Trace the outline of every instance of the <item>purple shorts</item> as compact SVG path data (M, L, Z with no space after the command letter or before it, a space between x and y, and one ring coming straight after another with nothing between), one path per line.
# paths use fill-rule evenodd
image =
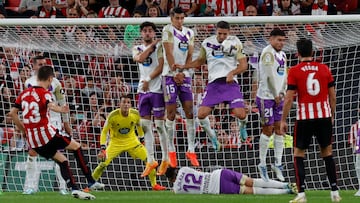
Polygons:
M163 95L162 93L139 93L139 101L138 105L140 116L142 117L151 115L151 111L153 111L153 113L154 117L159 118L164 116L165 114L165 105Z
M256 103L259 110L260 116L262 118L260 118L263 125L268 126L272 125L276 122L281 120L282 112L284 101L281 101L279 105L276 105L275 100L267 99L262 99L258 97L256 99Z
M240 190L240 181L243 175L242 173L237 172L227 169L222 169L220 177L220 194L239 194Z
M230 105L230 109L237 108L243 108L245 107L242 93L241 93L239 84L235 82L231 83L226 83L226 78L220 78L208 84L206 88L202 102L200 106L214 107L216 105L225 102L223 103L227 103Z
M166 105L167 104L176 104L176 100L178 95L181 102L189 101L193 101L193 99L191 87L191 78L189 77L185 77L184 82L183 84L179 85L176 84L172 76L165 76L163 79L164 96Z

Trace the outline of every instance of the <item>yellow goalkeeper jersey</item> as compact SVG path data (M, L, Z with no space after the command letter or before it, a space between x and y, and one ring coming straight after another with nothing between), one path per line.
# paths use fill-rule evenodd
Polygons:
M135 129L137 132L139 137L145 136L140 124L140 117L139 113L136 109L130 108L128 116L123 116L120 109L113 110L107 118L101 133L100 142L101 145L105 145L107 140L107 133L109 132L110 136L109 145L111 145L124 148L124 149L128 149L136 146L140 143L136 134Z

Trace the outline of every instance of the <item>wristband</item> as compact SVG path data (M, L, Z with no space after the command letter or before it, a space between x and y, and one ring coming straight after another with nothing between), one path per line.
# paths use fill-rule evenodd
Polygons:
M151 79L150 75L149 77L148 75L145 79L145 81L149 82Z
M100 149L102 150L106 150L106 145L101 145Z

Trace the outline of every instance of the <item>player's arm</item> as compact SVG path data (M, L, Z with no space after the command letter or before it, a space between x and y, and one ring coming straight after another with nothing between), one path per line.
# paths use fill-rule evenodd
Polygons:
M59 82L54 92L55 97L58 102L60 106L62 106L66 105L66 101L65 92L60 83L61 82ZM64 127L65 131L68 135L72 135L72 129L70 125L69 113L61 113L62 120Z
M201 47L199 56L198 57L198 58L190 62L189 62L182 66L181 64L175 66L177 66L177 68L182 69L189 69L195 67L199 67L203 64L205 64L206 60L206 50L202 47Z
M162 73L164 62L162 47L163 46L160 46L157 51L158 61L158 65L149 76L148 81L149 81L157 77Z
M175 71L176 68L174 67L173 66L175 62L174 56L173 53L173 36L170 31L164 29L162 39L163 47L165 52L165 56L171 70L171 71Z
M262 56L261 58L263 66L264 67L261 67L264 72L264 73L266 76L266 82L269 89L274 98L278 96L278 94L275 87L275 82L276 84L275 78L272 71L272 67L274 66L275 62L274 55L270 52L265 52Z
M332 84L328 84L331 85L328 90L329 97L329 101L331 109L332 119L336 118L335 117L336 103L336 97L335 86L333 82Z
M194 36L192 36L189 42L189 45L187 55L186 62L184 63L190 63L192 60L194 49L194 42L195 44L194 39L195 41Z
M25 128L23 123L20 119L18 115L18 112L20 108L17 107L22 107L18 105L14 105L16 106L14 108L13 106L8 114L12 119L14 123L22 133L25 133Z
M297 88L295 81L295 79L291 78L292 76L289 72L289 77L290 77L288 81L286 94L284 98L284 105L282 110L283 112L281 119L280 128L281 133L283 134L287 132L288 131L287 126L286 119L290 111L293 101L294 98L296 94Z
M143 51L142 52L138 50L138 47L134 47L133 50L133 57L134 61L138 62L139 63L143 63L149 56L152 52L156 50L156 46L160 39L155 39L148 47L148 48Z

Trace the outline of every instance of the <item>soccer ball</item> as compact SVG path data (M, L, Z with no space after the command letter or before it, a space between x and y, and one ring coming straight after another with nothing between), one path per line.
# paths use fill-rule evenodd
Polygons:
M229 55L235 55L237 51L237 49L234 44L233 40L232 40L228 38L224 40L221 45L222 46L222 50L224 54Z

